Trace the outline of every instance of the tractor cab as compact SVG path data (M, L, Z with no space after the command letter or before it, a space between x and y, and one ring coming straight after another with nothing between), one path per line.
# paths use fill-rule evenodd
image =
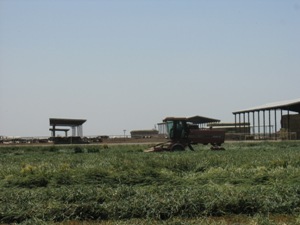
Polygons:
M168 134L168 138L172 140L179 140L186 139L188 136L188 126L186 120L186 118L179 118L171 117L168 117L162 121L165 122L166 126L167 134Z

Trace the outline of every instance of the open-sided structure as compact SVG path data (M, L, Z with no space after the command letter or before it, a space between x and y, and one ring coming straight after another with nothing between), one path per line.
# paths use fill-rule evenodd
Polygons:
M58 127L71 127L72 131L72 136L75 137L75 136L82 137L83 135L83 130L82 125L87 121L84 119L72 119L54 118L50 118L49 120L51 128L48 130L52 131L52 137L55 137L56 135L56 131L63 131L65 132L65 136L67 136L67 133L69 129L65 129L57 128Z
M192 116L194 117L182 118L184 119L188 122L198 125L201 128L203 128L207 126L207 124L215 122L220 122L220 120L206 117L200 116ZM167 134L166 127L165 123L158 123L158 126L159 134Z
M246 109L233 112L235 119L235 124L242 124L247 122L251 124L252 134L256 139L271 138L277 139L280 134L279 131L284 131L285 134L287 134L286 138L290 139L292 134L294 137L292 138L299 139L300 137L300 123L296 122L300 119L300 99L296 99L294 100L282 101L263 105ZM280 120L277 119L280 114ZM281 126L279 129L279 120ZM241 130L241 127L238 129Z

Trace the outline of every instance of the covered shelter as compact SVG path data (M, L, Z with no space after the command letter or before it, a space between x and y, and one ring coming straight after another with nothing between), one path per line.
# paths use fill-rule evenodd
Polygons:
M291 118L295 115L299 118L300 110L300 99L294 99L296 100L291 100L276 102L254 107L233 112L235 119L236 128L242 129L236 125L241 124L251 123L251 130L252 134L255 139L269 139L273 138L276 140L278 137L278 130L279 126L278 119L278 115L280 115L280 128L281 132L283 127L287 134L287 138L290 139L290 134L294 132L299 140L300 136L296 134L298 133L297 130L291 128L292 123ZM299 127L299 134L300 134L300 124L295 127Z
M56 128L59 127L71 127L72 131L72 135L73 137L77 136L79 137L83 137L83 130L82 125L87 121L84 119L72 119L54 118L50 118L49 120L50 126L52 126L53 127L48 130L52 131L52 137L55 137L56 135L56 131L64 131L67 137L67 131L70 129L66 129Z
M186 121L195 125L197 125L201 128L205 128L209 123L215 123L220 122L220 120L206 117L200 116L196 115L198 116L188 117L168 117L164 119L163 123L158 123L158 128L159 134L165 134L167 133L166 129L166 125L164 121L170 119L170 118L175 119L182 120L186 120Z

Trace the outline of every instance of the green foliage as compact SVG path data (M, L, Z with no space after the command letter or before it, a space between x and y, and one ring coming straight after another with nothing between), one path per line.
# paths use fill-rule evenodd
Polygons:
M74 152L77 153L83 153L84 151L84 149L82 147L78 146L77 145L74 149Z
M237 215L251 216L253 224L274 224L268 219L262 219L269 215L297 215L300 211L300 142L260 142L246 143L238 142L226 144L226 151L210 151L207 146L196 146L195 152L189 151L178 152L146 153L142 152L147 146L136 145L128 146L120 146L112 145L107 149L98 145L30 147L0 147L0 223L14 223L41 224L48 221L63 221L84 220L88 221L115 220L136 220L151 221L147 224L152 224L156 221L169 221L169 224L198 224L196 223L181 223L185 220L191 221L195 218L222 217ZM206 220L202 224L213 224ZM222 222L216 224L227 224Z

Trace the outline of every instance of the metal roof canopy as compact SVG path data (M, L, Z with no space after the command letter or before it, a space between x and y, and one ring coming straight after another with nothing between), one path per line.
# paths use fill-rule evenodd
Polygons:
M190 122L194 124L204 124L214 122L220 122L220 120L206 117L200 116L194 116L192 117L168 117L163 120L164 122L170 120L187 120L185 121Z
M237 115L239 124L243 121L246 122L252 120L252 134L254 135L258 134L258 139L260 139L263 133L263 138L267 137L272 138L272 132L275 137L275 141L277 138L277 111L280 110L281 118L283 114L283 110L287 111L288 119L287 132L290 132L290 111L300 113L300 98L293 100L289 100L272 103L270 103L263 105L242 110L233 112L235 119L235 123L237 128ZM273 126L271 122L271 117L274 121L274 125L275 129L272 131ZM252 119L249 117L252 112ZM272 110L273 116L271 113ZM242 114L242 119L241 117Z
M55 118L51 118L49 119L50 125L53 128L48 130L52 131L52 137L55 137L55 132L58 131L65 131L67 137L67 129L57 129L56 126L68 126L72 128L72 136L79 136L81 137L83 136L82 125L82 124L86 122L86 120L84 119L73 119ZM77 135L76 134L77 132Z
M273 103L269 103L264 105L259 106L246 109L234 112L232 113L235 114L250 112L267 110L277 110L275 109L287 110L296 112L300 113L300 97L299 99L283 101Z
M84 119L71 119L55 118L50 118L49 121L50 121L50 125L53 126L53 125L58 126L79 126L86 122L86 120Z
M220 120L206 117L200 116L195 116L187 118L187 122L191 122L195 124L203 124L215 122L220 122Z

